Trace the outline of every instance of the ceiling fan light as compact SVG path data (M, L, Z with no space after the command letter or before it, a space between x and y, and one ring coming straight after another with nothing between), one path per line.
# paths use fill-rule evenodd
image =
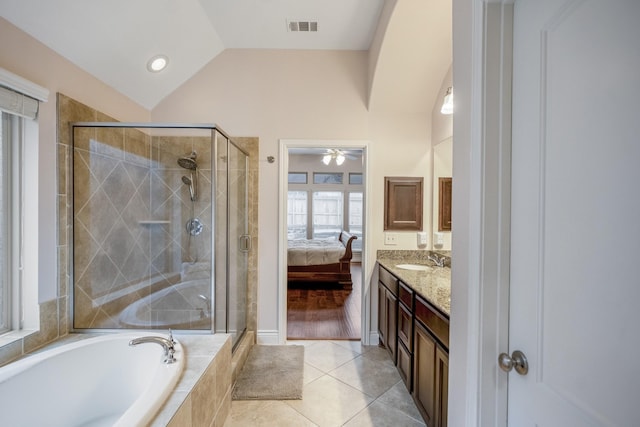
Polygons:
M345 156L341 153L336 156L336 163L337 165L341 165L343 164L345 160Z
M325 165L329 165L330 162L332 157L331 156L330 154L326 154L325 156L324 154L322 161Z
M447 90L442 107L441 108L441 113L447 115L449 115L453 113L453 102L452 87L449 87Z

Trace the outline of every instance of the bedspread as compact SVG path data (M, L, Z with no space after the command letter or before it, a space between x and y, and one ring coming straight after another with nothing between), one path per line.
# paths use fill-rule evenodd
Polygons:
M345 253L345 246L338 240L288 240L288 266L320 265L338 263Z

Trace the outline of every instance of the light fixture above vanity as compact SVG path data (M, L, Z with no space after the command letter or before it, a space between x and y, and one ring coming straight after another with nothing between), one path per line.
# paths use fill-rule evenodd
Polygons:
M449 115L453 113L453 102L452 87L448 87L448 88L445 95L443 104L441 108L441 113L447 115Z

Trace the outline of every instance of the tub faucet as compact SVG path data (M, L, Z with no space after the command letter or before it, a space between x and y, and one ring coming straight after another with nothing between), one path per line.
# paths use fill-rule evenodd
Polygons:
M148 336L132 339L129 343L130 346L135 346L139 344L146 343L154 343L158 344L162 346L164 351L164 363L169 365L177 361L174 356L175 352L175 340L174 342L171 332L168 338L156 336Z
M445 267L445 263L446 257L443 256L441 257L434 253L428 255L428 259L436 264L436 266L441 267Z

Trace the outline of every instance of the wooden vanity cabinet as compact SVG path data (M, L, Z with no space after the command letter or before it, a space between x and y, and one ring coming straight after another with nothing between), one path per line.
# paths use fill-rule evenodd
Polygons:
M413 384L412 395L419 410L429 426L442 427L447 425L448 366L449 320L420 297L416 295L415 306L413 368Z
M380 344L388 349L401 377L404 382L426 423L430 427L447 427L448 393L448 358L449 336L449 319L412 289L383 267L379 265L378 302L378 323Z
M394 363L396 363L397 357L397 338L398 294L398 279L380 265L379 270L378 297L378 324L380 344L388 350Z

